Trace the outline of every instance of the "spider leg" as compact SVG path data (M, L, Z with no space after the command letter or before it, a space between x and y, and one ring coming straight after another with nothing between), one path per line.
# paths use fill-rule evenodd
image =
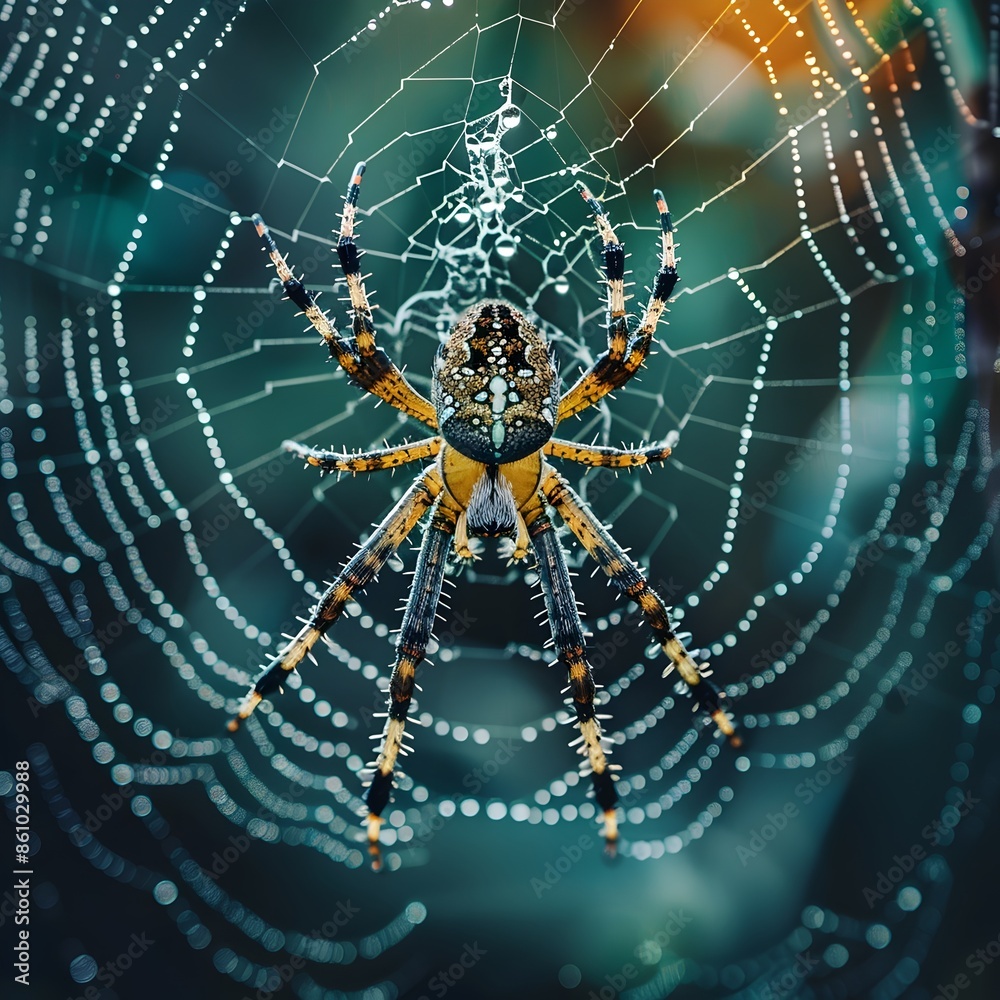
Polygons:
M639 566L631 559L565 479L549 466L543 466L541 489L548 502L559 514L584 547L623 594L638 605L670 662L664 673L665 677L675 668L719 729L734 747L740 746L742 741L727 713L720 703L723 693L705 676L704 669L707 665L696 662L676 634L666 606L660 597L647 583Z
M472 549L468 532L467 517L466 511L462 510L457 519L454 541L455 552L457 559L470 563L480 558Z
M545 445L542 450L545 455L594 467L625 468L665 461L671 454L671 448L666 445L651 445L641 449L620 449L611 447L583 445L552 437Z
M263 698L281 687L284 679L309 652L314 644L334 623L354 593L368 585L389 557L400 545L443 489L443 482L437 467L431 466L425 469L336 577L313 608L306 624L285 645L257 680L245 699L237 714L228 724L229 731L235 732L242 721L249 717Z
M396 644L396 657L390 680L387 720L381 736L381 742L374 773L366 798L368 806L368 839L373 868L378 869L381 865L378 841L382 812L389 802L396 759L403 746L405 725L414 686L416 668L425 656L440 598L445 569L455 527L454 516L439 503L421 544L416 568L401 627Z
M366 165L365 161L359 161L355 168L346 195L337 250L339 260L347 283L351 305L354 313L353 328L354 336L352 346L355 353L367 370L373 371L381 378L390 367L394 372L398 371L375 341L376 331L360 265L361 254L355 239L355 225L358 198ZM430 402L411 387L403 375L399 373L399 380L419 402L423 420L437 428L437 414Z
M320 468L321 472L349 472L353 474L390 469L419 460L435 457L441 449L442 441L441 437L433 437L414 442L387 448L355 453L344 453L309 447L294 441L283 441L283 448L305 460L308 464Z
M602 250L608 287L609 324L608 329L608 348L562 397L558 406L557 422L578 413L629 381L644 363L651 347L655 329L678 279L672 221L662 192L657 189L654 193L661 224L661 265L637 331L630 338L625 316L624 277L624 252L599 201L581 184L581 194L594 212L596 225L604 242Z
M293 273L278 248L268 228L258 213L252 217L255 228L283 286L286 296L297 305L316 331L323 337L331 356L347 373L353 383L379 397L401 411L433 428L437 427L436 413L431 402L410 385L401 372L382 350L374 345L374 328L365 342L365 350L361 350L356 342L342 337L331 323L328 314L317 305L316 298Z
M582 743L580 751L586 758L591 773L596 800L604 815L605 823L604 834L609 852L613 852L617 837L617 821L615 809L618 798L594 706L595 684L585 653L585 637L565 558L551 521L545 513L539 513L528 526L555 648L559 659L567 670L581 736L574 742Z

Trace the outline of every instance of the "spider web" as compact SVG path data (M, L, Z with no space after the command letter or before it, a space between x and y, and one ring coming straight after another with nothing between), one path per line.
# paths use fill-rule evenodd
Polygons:
M114 988L176 990L195 975L216 995L422 996L458 980L475 995L580 995L607 988L626 996L923 996L989 937L967 854L987 829L998 775L987 732L999 677L993 532L1000 509L991 441L990 242L975 229L978 151L996 135L996 7L986 45L972 9L729 3L666 11L660 4L394 2L384 7L272 2L111 6L3 3L0 21L11 32L0 75L10 153L4 162L2 475L9 487L0 555L9 757L32 765L35 924L60 960L35 976L80 993L140 922L166 940ZM629 254L631 310L640 311L658 262L654 186L664 188L682 246L681 281L642 378L558 430L562 436L605 444L671 441L674 457L649 475L562 469L641 564L712 667L746 740L739 752L721 743L662 669L634 610L589 577L586 555L567 537L625 809L620 864L599 868L595 810L560 725L570 720L531 599L538 578L486 548L476 566L454 573L411 717L418 736L382 830L389 878L374 881L365 867L362 786L415 554L407 545L331 632L331 643L232 739L223 728L262 664L408 482L407 475L316 479L279 448L284 438L361 450L420 436L400 413L360 397L283 304L246 220L259 209L295 268L346 326L333 230L351 168L366 159L359 225L380 342L425 394L434 350L459 312L482 296L501 296L529 313L553 342L567 382L606 346L596 231L574 186L583 179L603 202ZM963 926L941 933L956 884L970 901ZM892 874L914 842L928 856ZM13 765L0 784L13 810Z

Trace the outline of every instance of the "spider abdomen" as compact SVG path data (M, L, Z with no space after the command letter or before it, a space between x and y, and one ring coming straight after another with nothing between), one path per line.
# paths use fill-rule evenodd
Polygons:
M432 395L441 435L453 447L472 460L491 465L514 462L540 449L552 435L558 403L558 377L544 336L514 307L500 300L483 300L464 312L452 328L435 361Z

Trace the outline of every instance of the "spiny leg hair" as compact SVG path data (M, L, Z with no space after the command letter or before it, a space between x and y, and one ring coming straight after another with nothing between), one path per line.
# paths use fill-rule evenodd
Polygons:
M403 744L405 725L415 683L416 669L425 656L440 598L445 571L454 531L454 518L445 515L439 504L420 546L416 569L396 645L396 657L390 680L387 720L382 733L378 756L373 765L374 774L367 793L369 850L374 868L379 868L381 864L378 840L382 813L390 798L397 755L408 751Z
M296 635L290 638L257 680L228 728L233 733L268 694L280 689L285 678L299 663L336 620L354 593L366 587L431 506L444 487L437 467L431 466L425 469L344 567L313 608L309 618Z
M592 445L584 445L552 437L542 449L545 455L593 467L620 468L630 468L665 461L672 453L671 447L665 444L650 445L637 449L620 449L612 447Z
M344 269L355 312L355 337L343 338L331 323L328 314L317 305L317 297L292 272L260 214L255 214L252 219L263 247L282 282L286 297L295 303L326 343L331 356L347 373L352 383L382 399L401 411L433 428L437 428L437 415L432 403L413 388L396 366L375 342L375 331L367 298L360 280L359 255L353 236L357 199L364 164L360 163L356 168L346 197L338 249L338 256ZM363 306L366 318L359 321L358 306Z
M542 512L530 523L529 532L537 560L537 567L554 645L558 659L566 668L573 702L581 735L571 745L581 744L579 752L586 757L584 769L591 772L595 797L605 819L604 834L609 852L613 852L617 839L617 821L615 809L618 798L612 774L613 766L607 762L608 742L602 739L600 724L594 705L595 685L591 669L586 659L584 632L565 557L550 519Z
M653 191L660 217L661 233L660 268L656 276L651 294L635 334L630 336L624 306L624 250L617 238L601 204L584 185L580 184L581 195L594 213L595 222L603 241L602 251L608 288L608 348L562 397L558 406L557 422L576 414L627 383L643 365L651 347L656 327L678 279L672 221L662 192L658 189Z
M627 554L564 478L550 466L543 466L541 489L549 504L555 509L584 547L623 595L637 604L670 662L662 675L666 677L675 668L703 709L733 746L740 746L742 742L720 700L723 696L719 690L706 676L707 664L697 664L674 629L666 605L645 579L639 566Z
M442 448L442 440L439 436L376 450L348 453L310 447L294 441L286 440L281 446L287 451L297 455L309 465L320 468L320 473L349 473L354 474L395 468L412 462L435 457Z

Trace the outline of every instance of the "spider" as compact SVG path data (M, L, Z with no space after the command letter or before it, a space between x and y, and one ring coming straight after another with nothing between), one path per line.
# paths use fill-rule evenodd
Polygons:
M287 295L305 315L353 383L438 432L433 437L363 453L340 453L286 441L283 446L322 472L370 472L428 460L412 484L324 592L300 630L275 654L228 726L234 732L264 698L277 689L336 620L354 593L364 588L428 511L431 519L420 544L415 574L398 639L389 690L388 713L367 795L367 836L373 867L378 868L381 815L389 801L418 666L425 655L450 554L467 561L474 558L471 538L503 538L512 561L524 560L533 549L557 659L567 670L579 734L576 740L604 820L603 836L612 853L618 835L614 770L595 710L595 683L587 660L585 636L566 561L550 514L556 513L626 598L636 603L669 661L663 677L675 669L689 689L698 689L702 710L735 747L741 741L720 701L722 695L675 631L667 607L632 560L548 458L618 469L663 462L672 450L662 443L631 449L581 445L552 436L556 426L627 383L645 363L659 321L678 278L671 218L661 190L653 191L661 225L660 267L637 329L631 331L626 312L624 249L600 203L582 183L578 189L592 212L600 238L607 289L607 350L562 394L555 359L542 333L505 300L484 299L461 313L435 357L430 401L414 389L377 343L354 231L365 162L357 164L346 194L337 250L353 310L353 337L342 336L288 266L260 215L252 220Z

